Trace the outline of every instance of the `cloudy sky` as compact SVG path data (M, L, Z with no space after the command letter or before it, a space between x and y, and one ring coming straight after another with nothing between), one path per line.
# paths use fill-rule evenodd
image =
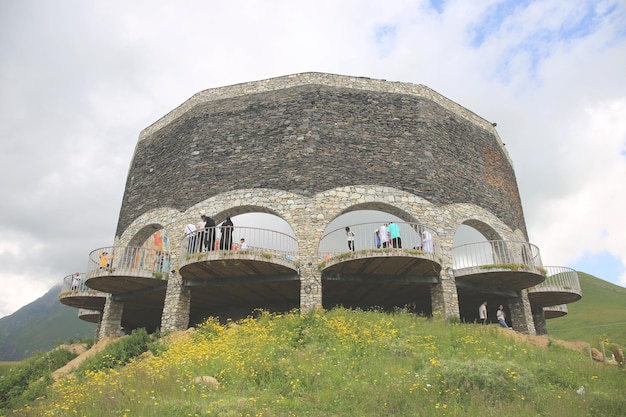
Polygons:
M41 296L67 274L85 270L89 251L113 243L126 177L139 132L197 92L205 89L301 72L315 71L424 84L494 123L515 165L531 243L540 247L544 264L569 266L626 287L626 89L626 0L453 0L237 1L168 1L0 0L0 318Z

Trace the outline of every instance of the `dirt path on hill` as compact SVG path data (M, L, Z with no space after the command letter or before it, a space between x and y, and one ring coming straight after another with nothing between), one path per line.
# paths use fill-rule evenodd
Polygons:
M85 344L63 345L58 347L61 348L66 349L78 354L79 355L64 366L58 369L52 373L52 377L56 380L61 377L65 376L77 369L82 362L104 350L109 343L119 340L121 338L109 337L101 340L97 343L87 350ZM173 332L162 339L161 343L170 343L182 337L186 337L195 330L191 328L184 331L179 331Z
M525 342L537 347L546 348L548 347L549 343L555 343L562 346L576 351L583 352L587 351L590 347L589 343L577 341L568 341L552 338L554 337L546 336L526 335L510 329L499 329L507 336L518 341Z
M72 372L85 360L95 355L100 352L111 342L120 338L114 338L110 337L108 338L104 338L87 350L84 344L80 344L60 346L59 348L65 348L79 355L64 366L58 369L52 373L52 376L55 380Z

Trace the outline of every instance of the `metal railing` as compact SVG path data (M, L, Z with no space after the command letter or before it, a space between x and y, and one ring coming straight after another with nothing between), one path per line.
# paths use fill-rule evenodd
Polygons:
M186 235L181 243L181 254L180 267L210 257L218 259L227 256L231 258L238 255L246 256L251 255L259 255L265 258L277 257L294 264L298 264L298 243L294 237L279 231L252 227L230 227L222 229L218 226L195 231Z
M94 291L85 284L86 273L77 273L65 276L62 283L61 294L69 292Z
M568 309L567 305L563 304L562 305L558 305L552 306L543 307L543 311L546 312L560 312L566 314L568 313Z
M543 282L533 287L528 289L528 293L541 292L547 292L554 291L576 293L574 294L582 295L582 291L581 289L578 275L576 271L570 268L557 266L546 266L545 268L547 277Z
M90 253L87 271L87 279L93 276L110 275L115 275L151 277L159 279L167 279L170 271L170 254L166 251L147 249L143 247L136 247L115 246L99 248Z
M85 316L98 316L102 314L102 312L98 310L94 310L90 309L80 308L78 311L78 316L79 318Z
M391 252L406 255L413 255L425 257L434 260L439 252L439 243L433 230L425 226L416 223L392 222L396 226L387 227L387 238L381 235L381 223L370 223L350 224L326 233L321 239L319 249L319 257L324 261L336 256L349 252L364 253L379 251Z
M539 249L534 245L526 242L512 241L493 240L462 245L452 248L453 270L461 270L467 268L478 267L485 270L492 269L527 270L535 272L543 270Z

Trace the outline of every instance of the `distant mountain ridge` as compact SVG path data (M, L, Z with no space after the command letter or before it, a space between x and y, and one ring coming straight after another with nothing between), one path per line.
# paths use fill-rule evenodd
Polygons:
M64 342L71 338L77 339L82 338L93 338L97 325L78 319L78 309L61 304L57 298L61 290L61 285L55 285L46 294L21 308L13 314L0 319L0 361L17 361L31 356L34 352L50 350L60 342Z

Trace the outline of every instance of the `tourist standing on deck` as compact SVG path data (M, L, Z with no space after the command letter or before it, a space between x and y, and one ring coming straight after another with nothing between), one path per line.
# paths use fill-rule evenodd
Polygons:
M351 231L349 227L346 227L345 230L347 239L348 247L349 250L354 252L355 250L355 236L354 232Z

